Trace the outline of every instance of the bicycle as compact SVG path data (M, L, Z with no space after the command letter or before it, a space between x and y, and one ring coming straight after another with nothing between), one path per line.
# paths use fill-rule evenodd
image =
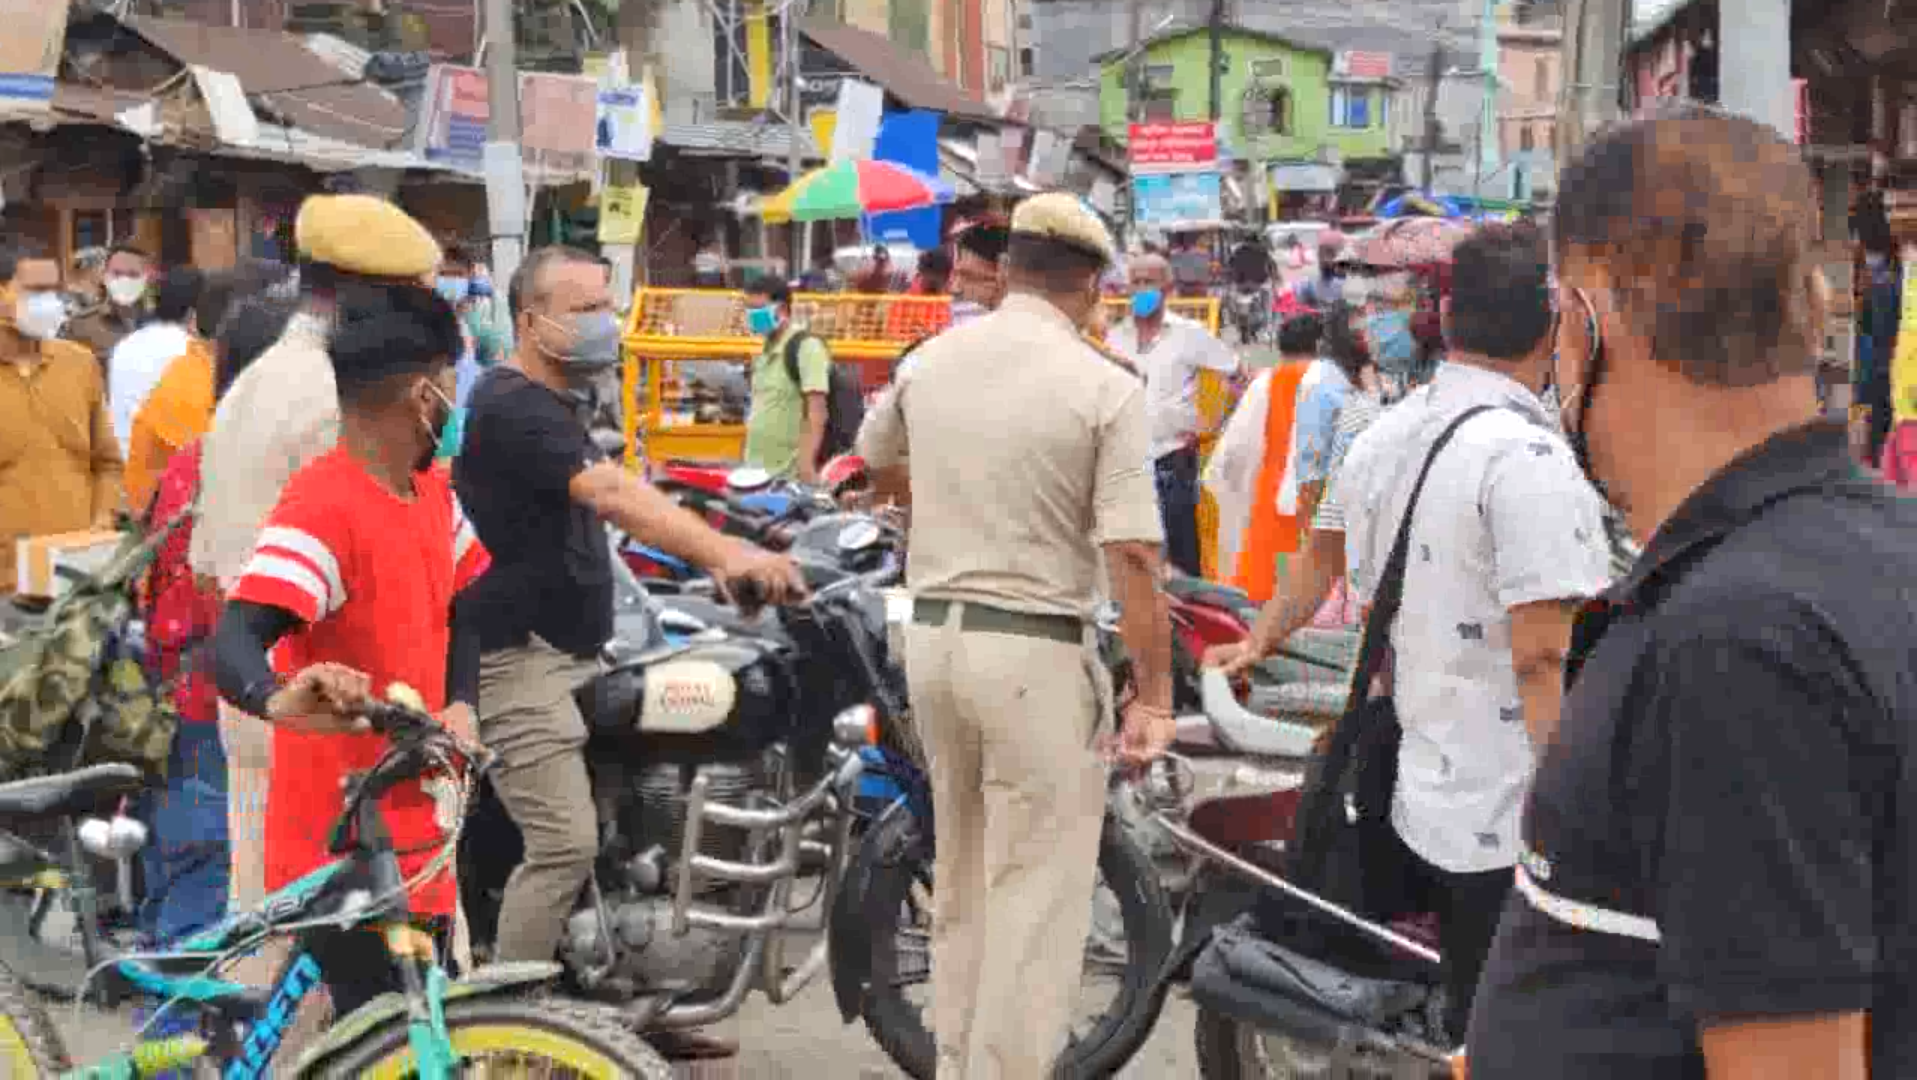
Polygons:
M410 889L451 866L464 813L488 757L415 708L390 700L362 710L368 724L390 744L371 770L349 779L345 805L329 836L329 848L338 858L274 893L255 911L233 915L165 952L111 955L88 972L75 996L76 1009L87 1000L87 985L103 973L123 990L164 1001L141 1029L132 1048L72 1070L60 1035L15 973L0 964L0 1073L14 1080L49 1080L64 1076L138 1077L211 1064L229 1080L285 1074L273 1062L302 999L324 980L313 946L317 935L375 930L397 964L402 991L383 995L337 1021L301 1057L290 1076L450 1079L481 1058L544 1064L542 1075L568 1075L603 1080L668 1080L670 1067L607 1009L541 994L559 974L558 964L504 964L481 968L456 981L440 965L434 940L414 923L407 903ZM0 830L77 816L140 785L140 773L132 766L107 764L0 786ZM378 802L402 781L435 774L447 778L455 811L444 845L413 879L405 880ZM271 937L290 935L298 944L267 992L217 978L218 969ZM156 1020L177 1006L197 1014L199 1034L147 1038ZM55 868L59 861L35 848L34 860ZM31 846L2 830L0 845Z

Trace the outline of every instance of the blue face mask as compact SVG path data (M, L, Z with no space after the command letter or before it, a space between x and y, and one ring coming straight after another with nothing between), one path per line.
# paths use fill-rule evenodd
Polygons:
M1416 354L1416 343L1410 328L1410 313L1402 310L1386 310L1371 314L1366 320L1366 333L1370 341L1374 360L1382 371L1393 374L1403 374L1409 371Z
M441 298L454 305L461 303L470 295L471 280L462 276L452 276L442 275L436 279L435 290Z
M747 324L750 331L756 335L763 336L772 333L777 327L779 320L776 305L768 304L751 308L747 312Z
M1163 303L1163 290L1156 288L1137 290L1131 297L1131 308L1133 316L1139 318L1150 318L1159 311Z

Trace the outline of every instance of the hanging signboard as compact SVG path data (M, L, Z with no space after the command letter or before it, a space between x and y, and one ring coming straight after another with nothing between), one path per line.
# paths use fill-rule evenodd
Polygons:
M480 171L490 112L485 74L478 69L443 64L433 66L429 71L418 124L416 151L430 161L439 162L476 171Z
M1223 220L1221 179L1217 171L1191 171L1138 176L1133 180L1132 199L1135 223L1142 227L1173 230L1217 224Z
M595 173L599 88L596 80L588 76L524 71L519 75L521 144L528 182L550 183L590 177ZM434 65L429 72L414 148L428 160L480 172L490 113L486 76L478 69L453 65Z
M0 109L46 110L51 107L55 78L64 47L69 4L46 0L0 0L0 25L7 28L0 36Z
M872 158L884 111L884 92L877 85L849 78L840 82L835 110L836 119L829 148L830 160L865 160Z
M642 162L649 161L652 149L652 135L649 109L644 86L617 86L599 90L597 100L595 148L601 158Z
M1214 167L1218 161L1219 148L1214 125L1211 121L1134 123L1130 125L1128 147L1131 171L1134 175L1183 172Z
M593 175L596 169L597 106L599 89L596 80L585 76L542 72L520 72L521 143L530 179L537 183L554 183Z
M644 184L636 182L628 185L608 185L600 191L597 239L603 245L629 245L638 243L642 234L644 217L649 201L649 190Z

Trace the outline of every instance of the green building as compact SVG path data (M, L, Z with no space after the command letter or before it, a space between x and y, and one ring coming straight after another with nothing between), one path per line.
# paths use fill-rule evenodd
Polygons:
M1333 51L1242 28L1224 29L1220 47L1221 75L1217 131L1221 146L1237 161L1259 168L1285 163L1338 163L1389 157L1393 151L1391 106L1398 83L1387 76L1357 77L1338 73ZM1130 123L1150 121L1202 121L1210 118L1210 33L1205 27L1174 30L1151 38L1139 49L1125 49L1100 56L1100 126L1109 138L1123 145Z

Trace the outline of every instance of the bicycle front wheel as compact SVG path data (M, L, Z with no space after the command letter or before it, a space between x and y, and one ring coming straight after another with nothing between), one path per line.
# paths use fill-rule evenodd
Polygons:
M66 1052L58 1032L25 986L4 967L0 965L0 1074L15 1080L51 1080L65 1072L68 1065Z
M606 1010L557 998L452 1000L445 1004L445 1020L455 1056L457 1076L519 1075L587 1080L672 1080L671 1066ZM418 1073L403 1014L379 1026L343 1052L319 1064L307 1075L328 1080L412 1080Z

